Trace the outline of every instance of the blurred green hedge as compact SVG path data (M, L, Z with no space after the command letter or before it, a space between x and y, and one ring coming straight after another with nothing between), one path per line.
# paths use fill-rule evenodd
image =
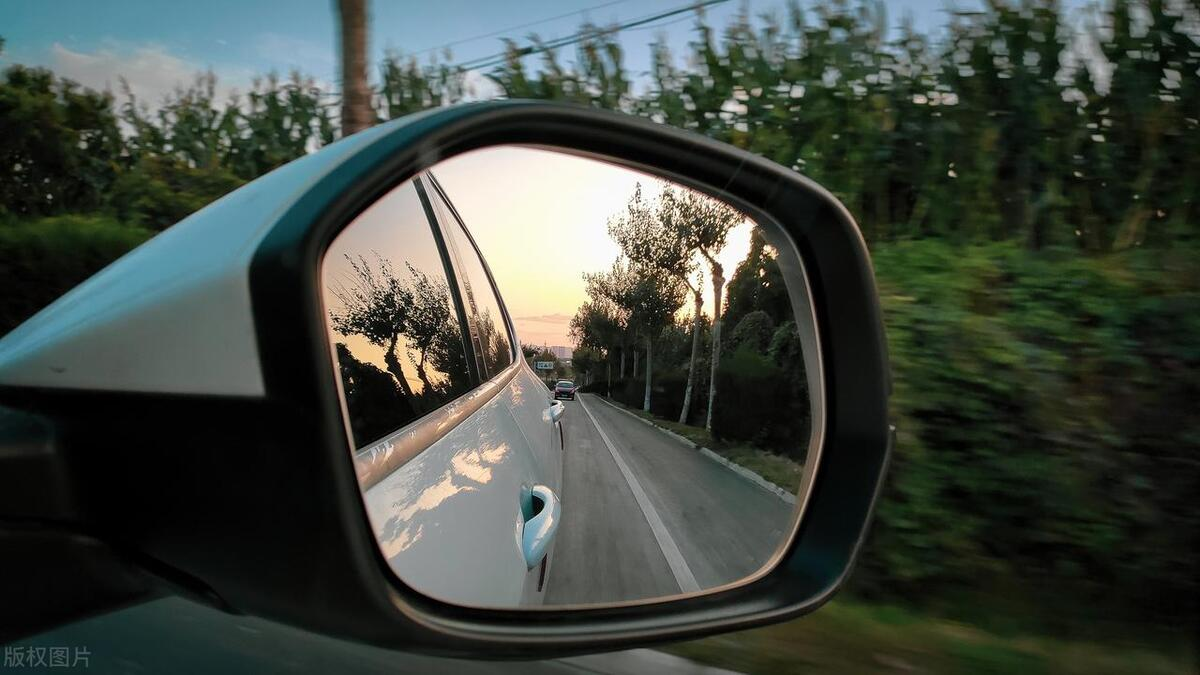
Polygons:
M718 367L716 404L713 414L713 436L726 441L744 441L803 462L806 457L810 414L802 367L788 368L786 364L780 364L747 345L724 357Z
M79 283L152 236L152 231L123 224L106 216L63 215L32 220L0 222L0 335L7 332Z
M1093 257L1062 248L1033 253L1012 242L958 247L934 240L874 247L873 257L880 289L895 389L890 403L898 440L871 539L854 582L865 593L921 602L985 595L1011 604L1016 614L1067 622L1086 613L1095 625L1114 617L1152 621L1161 625L1196 622L1198 587L1195 556L1200 547L1200 514L1195 506L1200 487L1200 252L1195 247L1143 250Z
M1094 630L1105 624L1195 628L1199 590L1194 557L1200 548L1200 405L1200 251L1193 247L1139 249L1095 257L1066 248L1032 252L1015 243L960 245L924 240L874 246L873 253L895 386L890 409L898 440L868 545L851 587L866 597L903 601L951 612L978 606L980 614L1015 616L1049 630ZM788 317L748 311L728 331L730 348L721 361L713 434L726 442L746 442L786 455L803 446L805 397L798 339ZM685 380L682 370L656 374L653 413L676 420ZM632 407L642 407L642 379L613 381L613 397ZM704 386L694 409L702 411ZM587 389L604 392L603 381Z
M1119 624L1142 620L1156 626L1193 625L1198 614L1195 551L1200 550L1200 515L1194 505L1200 490L1200 285L1200 252L1193 248L1139 250L1094 257L1059 248L1033 253L1012 242L959 246L928 240L875 246L873 250L895 385L891 406L898 440L872 534L853 581L853 590L867 597L898 598L920 605L976 602L989 612L1006 603L1016 615L1069 625L1097 614ZM786 319L748 312L730 331L733 350L722 359L714 432L721 441L744 441L790 455L807 433L800 411L806 396L794 326ZM99 216L63 216L0 224L0 330L5 331L150 236L152 232ZM687 373L678 369L655 374L653 413L676 420ZM612 382L612 397L640 409L644 380L629 377ZM693 424L705 405L706 383L699 383L693 404ZM607 383L598 380L582 390L603 392Z

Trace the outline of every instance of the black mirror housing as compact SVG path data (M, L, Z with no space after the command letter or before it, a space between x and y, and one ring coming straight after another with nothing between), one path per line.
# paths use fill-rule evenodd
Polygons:
M53 323L85 302L100 303L116 284L148 283L140 270L167 265L210 220L235 218L237 211L213 205L180 224L181 234L135 252L88 282L0 343L0 403L36 416L42 436L22 435L22 452L0 456L0 546L26 561L24 591L0 590L0 637L14 637L62 620L166 593L180 593L230 611L252 614L328 634L384 646L458 657L545 657L675 640L777 622L815 610L846 580L861 546L886 467L893 435L887 421L888 369L878 298L866 245L851 215L831 194L801 175L729 145L625 115L541 102L511 101L455 106L400 119L363 132L302 160L306 173L249 196L257 200L248 221L218 233L230 280L183 274L157 313L190 311L194 321L225 324L226 332L186 349L142 322L148 339L161 338L148 362L162 363L156 382L129 375L129 386L112 387L78 372L94 361L122 364L119 354L95 351L106 320L74 321L71 333ZM501 143L546 147L641 169L719 196L775 228L779 241L795 247L807 275L822 364L823 399L818 468L796 531L771 570L741 586L669 601L587 609L510 610L469 608L439 602L414 591L391 574L369 527L351 461L318 289L321 258L342 227L387 190L447 157ZM223 390L219 381L175 387L160 374L226 351L245 355L237 370L252 370L238 386ZM65 597L34 621L21 614L40 585L51 587L66 568L105 587L104 597L91 603ZM42 494L51 484L55 498L26 509L23 496ZM36 327L59 336L47 344Z

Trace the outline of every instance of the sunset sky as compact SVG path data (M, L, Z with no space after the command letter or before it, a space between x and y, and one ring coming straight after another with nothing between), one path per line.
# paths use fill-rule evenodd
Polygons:
M475 238L494 275L522 342L540 345L572 345L567 335L569 320L585 299L583 273L608 270L620 251L607 234L608 217L622 212L640 181L645 198L654 198L660 191L660 179L603 162L545 150L520 147L502 147L468 153L439 164L432 169ZM727 279L748 251L752 224L745 222L732 232L720 257ZM712 314L711 290L705 285L705 313Z

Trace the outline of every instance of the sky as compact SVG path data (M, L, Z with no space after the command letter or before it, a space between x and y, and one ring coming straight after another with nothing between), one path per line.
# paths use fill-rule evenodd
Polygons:
M471 232L489 266L522 342L545 346L572 345L567 335L570 319L586 298L583 274L607 271L619 254L618 246L607 235L608 218L623 211L639 182L645 199L652 200L660 193L662 183L658 178L603 162L545 150L510 146L476 151L444 161L432 169ZM747 222L735 228L718 257L728 277L749 251L752 224ZM712 314L711 290L706 286L704 312ZM688 302L682 310L691 311Z
M13 63L47 66L90 87L118 89L118 76L124 76L140 99L153 104L179 83L189 81L196 72L213 69L224 91L248 89L256 75L296 68L329 86L337 82L335 0L206 0L202 2L164 3L159 0L125 0L109 2L94 0L6 0L0 4L0 36L6 41L0 67ZM396 2L370 1L370 62L377 63L388 50L428 57L450 44L454 63L497 54L503 50L502 36L523 40L532 32L546 39L572 35L585 19L604 25L646 17L687 4L686 0L547 0ZM626 67L635 74L649 70L651 41L662 35L678 54L693 36L693 17L685 13L621 33ZM980 0L905 0L888 3L888 22L894 28L907 13L919 27L936 27L943 23L946 6L971 6ZM722 26L745 5L754 16L764 11L784 11L784 0L731 0L705 10L711 25ZM574 51L569 47L559 52L564 60L574 60ZM483 77L472 79L487 88Z

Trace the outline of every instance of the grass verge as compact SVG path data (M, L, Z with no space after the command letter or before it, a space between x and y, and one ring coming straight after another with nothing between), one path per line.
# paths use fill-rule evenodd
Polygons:
M1145 675L1195 673L1198 665L1196 652L1165 654L1137 643L1071 641L1031 636L1000 636L967 624L932 618L897 607L861 604L852 600L836 600L808 617L775 626L667 646L662 650L703 664L748 673L859 673L868 672L971 673L1074 673L1096 675L1111 673L1137 673Z

